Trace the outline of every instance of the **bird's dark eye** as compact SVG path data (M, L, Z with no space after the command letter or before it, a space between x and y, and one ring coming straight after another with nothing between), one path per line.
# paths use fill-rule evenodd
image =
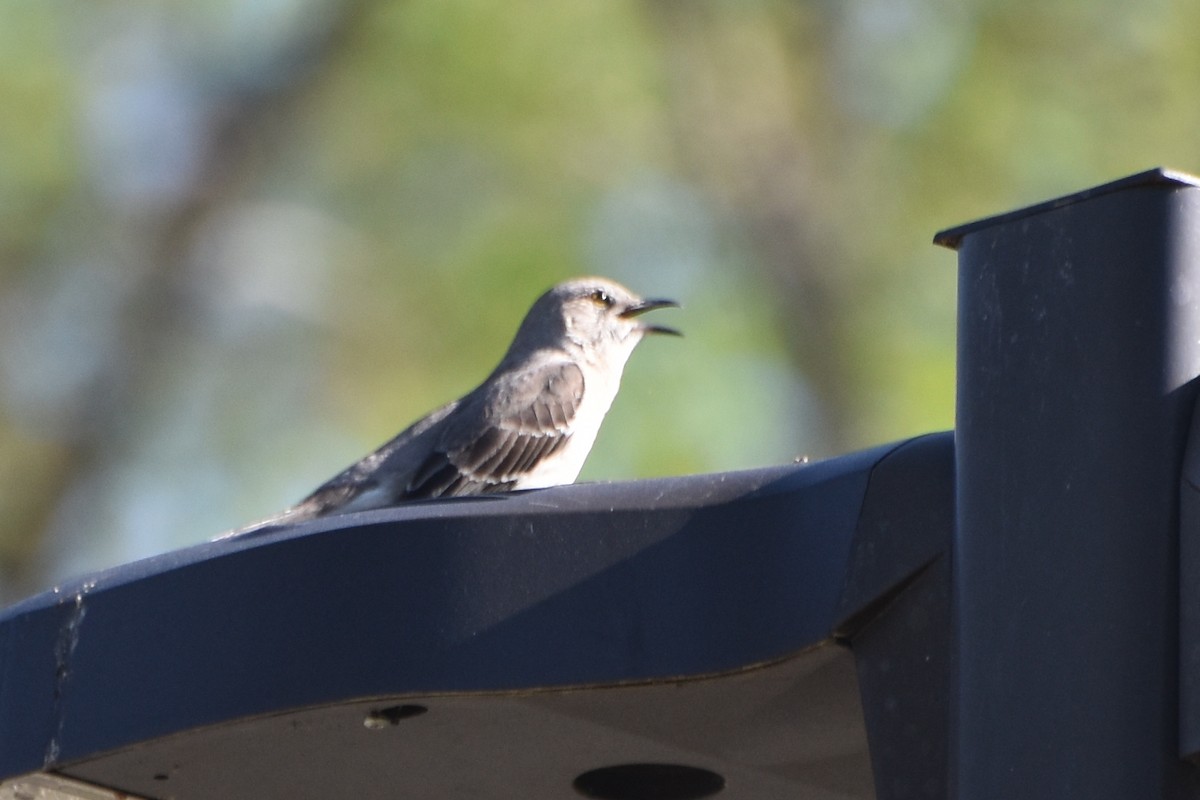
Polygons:
M598 305L600 305L606 308L611 308L614 303L613 299L603 290L597 289L590 294L590 299Z

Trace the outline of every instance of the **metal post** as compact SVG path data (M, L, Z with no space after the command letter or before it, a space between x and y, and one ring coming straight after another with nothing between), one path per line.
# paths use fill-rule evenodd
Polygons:
M956 647L951 708L951 783L953 796L973 800L1024 798L1200 798L1192 766L1178 759L1178 479L1200 365L1200 183L1187 176L1155 170L1073 196L939 234L936 241L959 249L960 287L956 447L957 523L954 582Z

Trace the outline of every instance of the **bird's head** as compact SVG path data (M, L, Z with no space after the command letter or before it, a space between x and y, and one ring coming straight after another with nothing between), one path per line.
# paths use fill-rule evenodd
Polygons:
M641 317L646 312L665 307L678 307L677 301L663 299L643 299L615 281L594 277L588 277L567 281L554 286L536 301L523 322L516 341L538 340L541 346L565 346L578 349L583 356L606 360L617 357L622 364L643 336L651 333L681 335L677 329L645 322Z

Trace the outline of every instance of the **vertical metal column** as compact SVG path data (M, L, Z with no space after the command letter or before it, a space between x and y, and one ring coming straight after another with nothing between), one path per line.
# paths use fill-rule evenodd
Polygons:
M956 645L951 713L951 783L953 796L969 800L1199 797L1192 767L1178 759L1178 479L1200 364L1200 184L1187 176L1155 170L1066 198L941 233L934 241L959 249L959 327L956 443L957 517L954 587Z

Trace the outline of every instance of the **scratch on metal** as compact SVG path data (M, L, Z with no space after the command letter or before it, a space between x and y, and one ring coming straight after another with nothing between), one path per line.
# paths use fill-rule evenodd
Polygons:
M90 581L81 585L69 602L74 604L61 629L54 648L55 666L55 675L53 705L53 718L55 722L55 729L44 754L43 765L48 768L57 762L60 752L60 740L65 722L64 698L66 685L70 672L72 657L79 641L80 631L86 613L85 596L96 584Z

